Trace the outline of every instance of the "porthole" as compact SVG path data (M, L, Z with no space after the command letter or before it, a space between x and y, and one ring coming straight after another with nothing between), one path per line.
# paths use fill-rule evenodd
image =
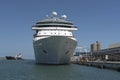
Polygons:
M47 54L47 51L45 50L42 51L46 54Z
M69 53L69 49L68 51L64 54L68 54Z

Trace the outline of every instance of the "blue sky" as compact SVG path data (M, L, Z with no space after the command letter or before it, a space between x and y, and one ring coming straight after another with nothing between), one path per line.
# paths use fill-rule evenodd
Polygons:
M111 44L115 43L120 42L119 33L120 35L120 0L0 0L0 56L3 57L7 55L9 55L13 56L20 52L21 53L22 53L24 58L34 58L34 54L32 42L33 36L34 31L31 30L32 25L34 25L37 20L39 20L44 19L46 15L50 15L52 11L56 11L58 13L58 17L59 17L64 14L66 14L68 18L67 19L71 21L78 27L78 31L74 33L78 41L78 46L90 47L88 46L92 43L93 43L98 40L98 41L102 43L102 47L105 48L106 48Z

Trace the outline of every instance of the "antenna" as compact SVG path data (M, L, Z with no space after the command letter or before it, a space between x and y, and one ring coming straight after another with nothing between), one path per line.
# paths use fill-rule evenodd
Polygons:
M48 17L50 16L46 15L47 18L50 18Z

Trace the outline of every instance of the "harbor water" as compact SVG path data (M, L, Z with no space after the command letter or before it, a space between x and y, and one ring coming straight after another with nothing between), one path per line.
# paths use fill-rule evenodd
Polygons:
M0 60L0 80L120 80L120 72L114 71L115 70L102 69L80 65L75 64L65 65L36 65L34 60Z

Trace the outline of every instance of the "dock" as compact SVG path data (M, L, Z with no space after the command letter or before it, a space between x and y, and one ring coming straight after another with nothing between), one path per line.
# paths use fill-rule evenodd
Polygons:
M120 43L114 44L113 43L110 47L109 45L109 48L103 49L102 50L101 45L97 40L96 43L91 44L90 47L91 50L88 52L89 51L85 52L79 52L81 51L77 50L76 54L72 56L71 61L71 62L82 65L91 66L100 68L105 69L103 68L110 69L120 71ZM79 50L79 47L78 48Z
M104 69L108 69L120 71L120 62L110 61L89 61L85 62L77 62L76 64L90 66Z

